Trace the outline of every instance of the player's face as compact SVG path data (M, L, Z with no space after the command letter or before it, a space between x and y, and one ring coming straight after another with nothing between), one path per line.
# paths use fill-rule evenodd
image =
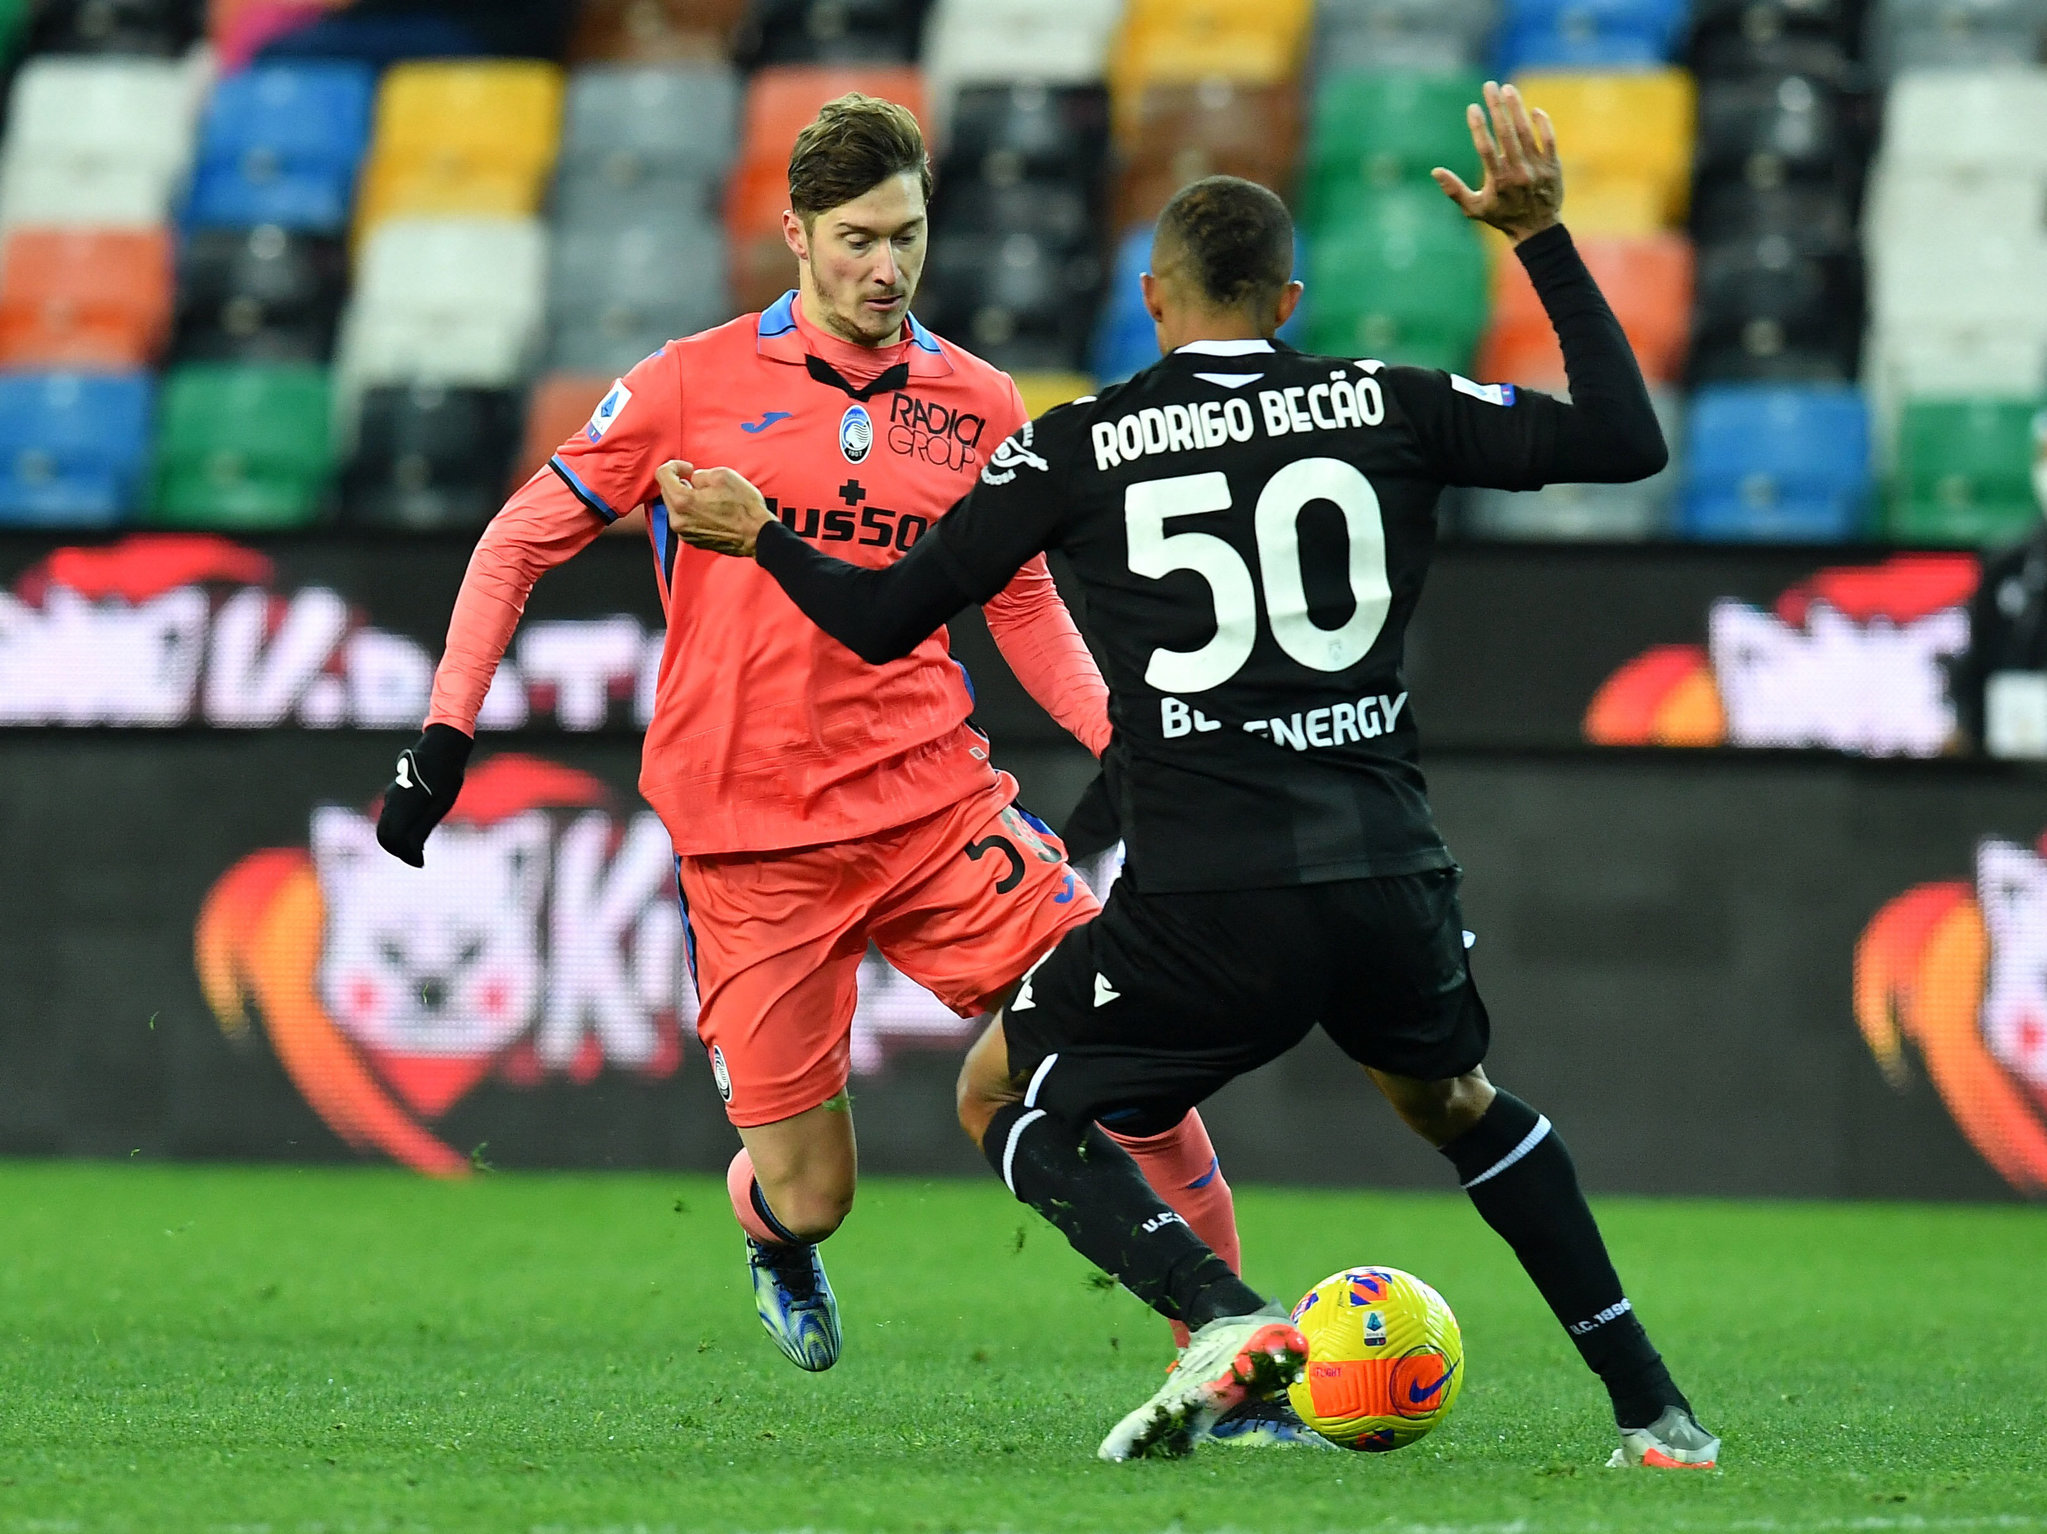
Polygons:
M806 308L812 319L849 341L866 346L890 345L898 340L920 278L927 247L926 209L920 177L907 171L887 179L858 198L817 215L806 231L793 214L786 217L785 230L803 266Z

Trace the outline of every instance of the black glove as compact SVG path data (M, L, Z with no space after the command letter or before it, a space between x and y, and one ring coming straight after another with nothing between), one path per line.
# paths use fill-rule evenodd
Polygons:
M423 867L423 848L428 835L452 808L462 785L466 763L474 744L472 737L446 724L429 724L418 741L401 753L397 763L395 780L387 790L377 825L377 840L387 852L413 867Z

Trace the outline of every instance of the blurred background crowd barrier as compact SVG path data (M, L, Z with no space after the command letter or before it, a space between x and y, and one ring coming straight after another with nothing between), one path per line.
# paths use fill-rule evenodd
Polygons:
M701 1060L666 843L631 788L661 621L640 543L611 537L544 582L485 712L477 777L425 876L401 869L367 841L369 796L417 721L473 534L630 365L665 341L772 302L796 277L778 228L790 140L824 99L857 88L912 105L940 168L919 318L1012 372L1034 411L1129 375L1156 355L1136 289L1157 211L1187 181L1221 170L1272 184L1295 207L1307 300L1286 336L1300 346L1561 390L1561 357L1518 263L1434 189L1431 166L1477 175L1462 112L1487 77L1512 79L1555 119L1566 160L1567 218L1650 378L1674 461L1647 484L1447 496L1444 551L1411 638L1410 681L1446 830L1463 860L1501 1072L1564 1117L1594 1185L1643 1190L1979 1196L2047 1190L2047 417L2047 0L330 0L0 0L0 732L9 877L0 901L0 1151L390 1159L453 1173L481 1141L500 1165L719 1165L731 1141ZM1436 1184L1441 1169L1317 1053L1232 1087L1213 1116L1235 1175ZM948 1109L961 1023L873 958L854 1044L870 1165L973 1170ZM971 619L955 627L1001 759L1052 818L1076 800L1093 766L1033 708ZM1299 1162L1301 1141L1358 1153Z

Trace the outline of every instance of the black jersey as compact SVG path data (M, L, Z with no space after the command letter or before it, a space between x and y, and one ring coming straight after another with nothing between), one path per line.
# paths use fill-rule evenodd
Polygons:
M1528 240L1523 254L1559 328L1578 403L1434 371L1307 355L1264 341L1195 343L1120 384L1029 422L995 451L973 491L895 568L856 572L767 527L757 556L804 610L871 660L930 631L933 607L991 596L1036 552L1059 549L1086 590L1089 632L1102 653L1114 732L1104 765L1136 889L1165 892L1274 887L1419 872L1452 864L1428 805L1417 750L1417 707L1403 679L1403 640L1434 550L1438 493L1449 484L1528 490L1555 478L1634 478L1660 467L1665 453L1632 354L1562 231ZM891 601L903 610L900 634L864 639Z
M1444 484L1533 488L1552 399L1435 372L1308 355L1259 341L1187 347L1102 394L1049 412L996 452L971 498L939 523L939 535L974 587L987 583L1022 548L1062 550L1086 592L1089 631L1102 655L1115 733L1104 766L1137 889L1168 891L1277 886L1416 872L1452 862L1428 807L1418 756L1417 711L1403 676L1404 637L1436 544L1436 504Z

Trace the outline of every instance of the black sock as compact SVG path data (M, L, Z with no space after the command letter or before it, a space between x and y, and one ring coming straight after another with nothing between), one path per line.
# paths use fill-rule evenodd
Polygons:
M814 1287L813 1243L804 1242L785 1227L769 1206L756 1179L749 1187L750 1202L755 1213L769 1229L781 1239L778 1243L766 1243L750 1237L751 1244L762 1260L797 1298L808 1298Z
M1164 1316L1196 1330L1218 1317L1251 1314L1264 1309L1267 1300L1244 1284L1151 1189L1131 1157L1092 1123L1078 1127L1038 1109L1011 1103L996 1113L983 1140L984 1154L1014 1194L1058 1228L1075 1249Z
M1508 1243L1587 1363L1607 1386L1621 1427L1647 1426L1670 1404L1689 1409L1628 1301L1580 1187L1573 1162L1559 1135L1527 1103L1500 1091L1487 1111L1472 1128L1442 1148L1480 1215Z

